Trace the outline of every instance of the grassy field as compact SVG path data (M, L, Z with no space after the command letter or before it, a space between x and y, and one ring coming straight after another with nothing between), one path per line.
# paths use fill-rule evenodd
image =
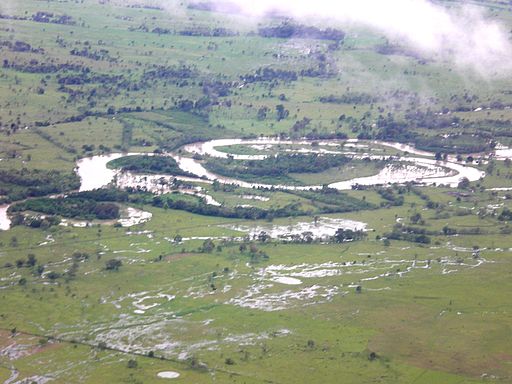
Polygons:
M137 232L105 226L88 229L63 228L45 233L17 227L2 234L2 260L8 264L35 252L39 264L66 275L74 251L88 252L91 258L80 262L75 278L42 285L46 278L34 276L29 268L4 268L3 308L1 320L6 342L24 344L23 335L11 336L7 331L13 328L33 334L34 354L16 360L16 366L26 377L47 372L54 375L60 362L82 361L81 356L93 347L95 361L87 364L87 380L94 382L109 360L127 376L131 374L150 382L158 370L178 370L185 381L208 381L213 373L221 381L231 381L228 371L243 380L286 382L291 379L289 367L300 373L304 383L319 380L319 366L326 376L339 377L339 365L347 366L342 376L349 381L358 381L357 377L380 378L381 382L409 382L413 380L472 381L488 371L505 378L508 374L507 354L510 318L504 310L510 303L507 293L508 279L502 272L511 266L504 250L512 246L502 235L440 238L436 245L424 246L392 241L389 247L373 237L381 235L394 225L396 214L407 217L417 200L411 195L403 208L343 216L368 222L372 230L367 241L341 245L295 245L261 244L256 246L269 255L269 260L247 265L248 255L239 252L237 243L228 244L210 254L197 251L203 240L191 240L177 245L171 240L176 233L184 237L211 237L237 235L218 225L242 222L202 217L144 207L155 215L151 221L138 227ZM287 267L280 274L300 277L302 285L288 286L274 282L273 266ZM102 341L110 348L146 355L151 351L172 361L156 361L146 356L133 356L97 349ZM118 272L104 271L104 262L111 257L119 258L124 263ZM337 289L333 296L300 295L303 289ZM479 219L473 225L466 215L460 225L456 218L442 221L454 226L488 226ZM71 365L65 376L67 380L85 374L79 363ZM208 372L192 366L183 356L193 356L209 366ZM472 258L469 246L480 246L482 264ZM39 347L39 338L55 337L59 342L49 340L51 347ZM244 302L252 286L264 290ZM126 365L131 357L139 363L132 372ZM38 246L49 234L56 241ZM436 220L426 217L428 227L437 226ZM73 339L90 345L72 347ZM275 225L290 225L290 220L278 220ZM20 239L16 247L11 246L13 235ZM141 315L133 310L149 306ZM46 358L58 366L43 365ZM357 284L363 286L362 293L355 293ZM235 365L225 364L227 358L234 359ZM251 309L251 303L268 309Z
M373 163L367 163L360 161L353 161L347 166L335 168L331 168L317 174L311 174L307 173L297 174L293 173L289 175L293 178L307 185L319 185L328 184L339 181L350 180L357 177L363 177L375 175L383 168L383 164Z

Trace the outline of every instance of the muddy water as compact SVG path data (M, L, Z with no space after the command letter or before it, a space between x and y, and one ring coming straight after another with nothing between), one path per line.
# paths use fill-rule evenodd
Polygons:
M330 187L342 190L351 189L353 185L358 184L367 186L391 183L417 182L429 185L436 184L442 184L454 187L465 177L474 182L485 176L485 173L475 168L452 162L439 162L431 158L435 154L418 150L411 146L400 143L373 141L372 144L384 146L421 157L400 156L400 162L410 163L415 166L398 166L392 163L382 170L377 175L340 182L332 183ZM187 145L183 149L188 152L222 158L227 158L230 154L216 150L218 146L241 145L265 146L274 145L311 145L311 141L300 141L282 140L271 138L261 138L253 140L231 139L215 140ZM200 162L193 159L180 157L176 159L181 167L189 172L208 179L237 185L248 188L271 187L263 184L245 182L212 174L202 166ZM267 155L232 155L234 159L247 160L260 160ZM320 188L320 186L299 187L286 185L277 185L276 188L289 189L299 189ZM328 142L318 142L319 146L326 146L341 145L342 141L332 141ZM384 159L384 156L373 156L369 154L358 154L357 157L370 157L374 159ZM326 151L310 148L306 152L321 153ZM351 139L346 145L352 146L359 141Z
M356 178L347 181L332 183L330 187L342 190L351 189L353 185L358 184L367 186L391 183L417 182L429 185L436 184L442 184L455 187L464 176L471 181L475 181L485 176L485 173L473 167L453 162L439 162L433 159L433 153L417 150L410 146L398 143L373 141L374 144L387 147L423 157L414 157L404 156L399 159L402 164L391 163L376 175L362 178ZM106 167L107 163L112 160L124 156L118 153L105 156L97 156L80 160L77 164L77 171L83 181L80 190L88 190L101 187L114 180L117 172ZM311 145L311 141L303 140L282 140L271 138L262 138L254 140L226 139L190 144L183 147L186 152L222 158L226 158L230 155L215 149L220 146L241 145ZM273 185L246 182L241 180L220 176L206 170L200 162L192 158L169 154L174 158L182 169L206 181L216 180L222 183L233 184L246 188L275 188L301 190L306 189L320 189L319 185L307 186ZM140 183L141 176L123 174L123 185L134 185ZM232 155L236 159L262 160L266 155ZM319 146L337 146L343 142L337 141L330 142L319 142ZM382 156L373 156L369 154L357 154L358 158L369 156L374 159L385 158ZM353 145L357 140L350 140L347 145ZM156 176L145 175L146 178L153 178ZM312 153L317 151L311 148Z
M127 155L129 154L114 153L113 154L96 156L80 159L77 163L76 171L81 180L80 191L89 191L103 187L110 183L114 178L117 172L116 170L112 170L107 167L107 163L111 161Z
M11 222L7 214L7 211L9 207L9 205L1 205L0 208L0 230L7 230L10 228Z

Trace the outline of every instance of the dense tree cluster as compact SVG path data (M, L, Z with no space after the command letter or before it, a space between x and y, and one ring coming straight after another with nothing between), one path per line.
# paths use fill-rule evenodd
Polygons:
M296 81L298 79L298 75L296 71L290 70L275 69L266 67L264 68L258 68L254 74L247 74L240 77L243 81L248 83L261 82L267 82L271 81L278 80L286 82Z
M259 36L267 38L294 38L313 39L324 40L343 41L345 37L345 33L341 30L330 28L323 30L316 27L294 24L289 22L285 22L277 26L261 27L258 30Z
M309 140L344 140L348 139L348 135L346 133L342 132L327 132L311 131L306 133L305 133L304 137L308 139Z
M400 189L396 190L392 188L379 188L378 187L377 192L386 202L384 202L380 205L384 206L388 205L393 206L402 206L404 202L404 198L403 193L404 193L404 189Z
M141 156L127 156L112 161L107 165L112 168L119 168L123 171L128 171L136 173L151 174L168 174L176 176L190 176L195 176L181 169L172 157L162 156Z
M432 131L442 129L449 129L460 128L462 123L459 117L448 115L444 115L428 110L426 112L416 110L407 112L404 119L398 120L390 113L385 116L379 115L376 122L376 130L372 130L370 126L360 127L354 131L362 130L357 138L364 139L377 139L387 141L392 141L413 143L418 148L434 152L449 153L473 153L491 151L495 145L494 133L488 132L484 129L479 128L473 132L457 133L450 135L442 135L422 134L420 129L427 129ZM468 125L476 125L474 123Z
M42 198L32 199L15 204L9 208L10 212L32 211L44 213L50 215L56 215L70 218L85 219L89 220L94 219L114 219L119 217L119 205L112 203L103 202L75 197L69 197L65 198Z
M399 223L394 226L393 231L384 235L386 238L394 240L400 240L419 243L424 244L431 244L431 235L435 235L439 232L433 232L429 231L424 228L420 228L412 226L406 226Z
M286 217L304 215L309 213L300 209L300 204L293 203L280 208L272 209L267 210L255 207L236 207L216 206L207 204L201 201L194 202L180 199L175 199L172 195L154 196L152 204L157 207L180 210L202 215L230 218L236 218L252 220L268 219L272 219L276 217Z
M503 221L512 221L512 212L510 209L506 208L505 207L498 217L498 220Z
M59 224L61 221L60 217L56 216L49 215L33 214L23 214L20 212L16 212L12 217L11 221L11 225L14 226L23 225L32 228L41 228L45 229Z
M76 189L79 187L80 183L79 177L73 173L63 173L55 171L31 170L24 168L20 170L0 170L0 196L4 196L0 200L2 203L20 200L29 197L45 196L46 195L60 193Z
M364 239L367 235L364 231L360 230L356 230L339 228L336 232L333 238L336 243L341 243L351 241L356 241Z
M320 97L319 101L323 103L342 104L356 104L354 105L363 104L371 104L380 101L380 98L376 96L370 94L357 92L349 92L339 96L334 95L324 96Z
M482 136L480 132L474 135L469 134L465 135L458 135L451 137L439 136L441 135L433 136L418 136L413 139L415 144L418 148L435 152L450 153L467 154L491 151L495 145L495 142Z
M110 259L105 262L105 269L109 271L118 271L119 269L122 265L122 261L118 259Z
M31 227L35 227L57 225L60 221L59 216L83 219L111 219L119 217L119 208L117 204L113 204L113 202L127 202L129 201L137 203L146 202L151 202L151 195L140 194L131 196L127 192L111 188L112 189L99 189L91 191L71 193L67 197L51 198L40 198L30 199L16 204L10 207L9 212L13 214L12 225L26 225ZM37 212L46 214L44 218L40 215L26 214L27 211ZM26 213L21 215L22 211Z
M402 121L396 121L392 115L389 114L385 117L381 115L378 117L376 125L378 130L375 138L382 140L405 142L412 141L417 136L412 131L407 123Z
M15 40L17 41L12 42L8 40L2 40L4 41L0 41L0 47L5 47L10 50L14 52L23 52L40 53L44 53L44 49L40 48L33 48L30 44L23 41Z
M217 80L205 80L198 83L198 85L202 87L202 91L206 96L211 97L225 97L230 95L233 84L229 82L225 82Z
M416 127L431 129L438 129L458 127L460 126L461 120L459 117L451 115L447 115L436 113L431 110L423 111L415 110L410 112L406 113L405 118L408 123Z
M169 66L155 65L154 67L149 69L145 70L142 76L142 81L150 81L166 79L187 79L194 78L198 76L198 70L190 66L185 65L177 66Z
M27 63L9 61L8 59L4 59L2 64L3 68L16 70L16 71L28 73L42 73L47 74L61 72L76 72L89 73L90 69L80 64L68 63L63 63L57 64L40 62L36 59L32 59Z
M397 55L408 56L416 59L420 61L420 63L424 63L424 61L418 53L411 49L401 46L394 44L383 44L376 47L376 52L383 55Z
M76 25L76 23L72 17L68 15L57 15L51 12L42 11L38 11L30 17L26 16L21 16L4 14L0 14L0 19L14 20L29 21L44 23L58 24L65 25Z
M102 60L110 62L117 62L117 59L110 56L109 51L105 49L95 50L91 49L87 47L82 48L84 49L77 49L75 48L70 51L71 56L75 56L84 57L93 60L98 61Z
M237 161L230 159L210 158L205 164L206 168L216 173L226 176L240 178L244 180L256 180L261 177L281 177L289 175L291 173L318 173L330 168L345 165L351 161L351 158L343 156L314 154L283 154L283 155L267 157L265 160L255 160Z
M78 74L73 74L58 76L58 83L62 85L79 85L95 83L102 84L114 84L118 85L124 82L128 85L128 79L127 81L123 75L97 74L82 73Z
M71 16L67 15L57 15L53 13L43 11L39 11L32 15L32 21L44 23L49 23L67 25L75 25L76 23Z

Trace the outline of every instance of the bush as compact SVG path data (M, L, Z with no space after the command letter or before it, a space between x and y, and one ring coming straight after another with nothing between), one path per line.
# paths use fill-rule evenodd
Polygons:
M138 367L138 364L136 360L132 359L130 359L127 364L127 367L131 369L134 369Z
M225 364L228 365L234 365L235 363L233 359L231 358L226 358L225 360Z
M118 271L119 269L122 265L122 261L117 259L111 259L105 262L105 269L107 270Z

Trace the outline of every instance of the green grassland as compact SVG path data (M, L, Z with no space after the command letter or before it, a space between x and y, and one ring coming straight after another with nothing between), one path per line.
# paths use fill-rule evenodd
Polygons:
M157 206L149 194L131 192L129 201L115 201L122 209L137 208L153 215L148 221L125 229L109 220L93 220L85 227L55 225L36 228L18 224L0 233L0 382L99 383L400 383L512 383L511 316L512 231L505 211L512 208L512 192L493 188L512 188L510 163L488 160L471 164L486 172L486 177L461 188L394 186L345 191L334 197L315 192L252 189L190 181L231 212L243 205L266 212L287 211L287 217L266 216L266 220L204 215ZM466 157L477 147L489 152L492 143L510 144L511 77L482 76L437 58L417 58L402 47L390 54L381 53L388 40L374 31L352 25L335 25L347 33L342 45L333 50L330 40L265 38L257 34L259 26L278 24L283 20L250 18L187 8L187 3L171 9L131 6L115 1L25 1L0 9L0 145L0 201L32 199L27 187L12 180L15 172L54 174L51 179L66 195L78 188L72 177L78 158L110 153L182 152L183 144L212 139L275 136L327 141L335 137L375 139L416 143L431 150ZM361 240L338 243L333 239L287 242L277 239L250 239L244 228L288 228L318 221L343 219L366 223L368 235ZM354 160L348 164L311 173L288 173L287 177L309 186L377 174L384 164ZM502 1L473 1L495 19L512 26L512 13ZM274 154L301 146L282 146L260 151L248 145L217 148L232 154ZM71 16L72 24L34 21L37 11ZM161 198L206 207L201 197L174 193ZM258 69L276 70L274 79L249 81ZM372 143L373 153L394 155L401 152ZM300 74L303 70L320 70L324 61L331 70L317 76ZM174 381L157 377L163 370L181 373ZM16 41L31 44L29 51L12 48ZM297 79L285 80L282 71L296 71ZM209 36L215 28L226 28L227 35Z
M155 215L150 222L140 225L136 232L105 226L88 229L71 228L53 229L46 233L18 227L3 233L2 260L12 263L34 252L39 263L50 270L65 274L71 263L69 258L74 251L90 253L89 259L80 263L76 276L67 281L59 279L51 285L40 285L49 278L36 277L29 267L3 269L10 285L2 291L2 299L10 310L2 313L2 327L58 339L58 350L40 350L37 355L53 361L82 361L79 352L98 344L105 335L100 330L137 332L141 324L147 324L146 335L137 337L132 356L99 349L93 355L106 356L87 365L87 380L94 382L104 368L103 360L110 361L127 377L131 374L151 383L159 370L179 370L184 380L208 381L213 373L220 381L227 370L240 380L287 382L293 379L308 382L320 379L318 368L332 380L339 375L339 366L345 366L343 379L350 381L380 376L380 382L409 382L414 379L450 382L478 382L478 377L492 367L494 374L507 377L508 315L505 309L510 303L507 293L508 280L502 272L510 267L507 253L496 249L512 247L511 240L497 234L482 236L436 237L436 245L425 246L396 241L385 247L375 236L382 235L393 227L396 215L407 218L417 210L422 201L411 193L402 208L347 214L342 217L366 221L372 229L366 241L342 245L291 245L261 244L257 246L269 255L269 260L248 264L248 255L239 252L237 244L227 243L211 254L197 251L203 240L192 240L179 245L164 238L238 235L221 225L245 222L191 215L187 213L144 207ZM270 265L311 265L329 262L370 263L389 259L397 261L378 269L378 274L389 273L381 279L362 281L376 273L371 267L355 275L349 274L307 278L306 286L339 286L348 292L312 306L297 302L284 310L269 312L241 307L228 303L255 281L251 275ZM210 369L205 372L186 361L178 362L172 349L155 350L156 355L171 359L158 362L145 356L157 343L161 327L185 348L200 343L212 343L218 348L194 350L194 357L207 364ZM496 219L471 216L437 219L426 212L426 226L433 228L448 224L453 227L478 226L494 232ZM141 315L133 315L133 305L126 295L149 291L149 295L162 292L177 295L174 300L150 299L147 303L158 305ZM16 361L17 367L28 377L35 373L57 371L51 365L43 367L28 357ZM483 249L481 256L489 261L478 267L464 267L473 257L464 248L474 244ZM432 260L432 267L427 270L418 269L400 277L399 272L411 263ZM442 258L463 259L453 273L443 274ZM104 271L104 262L111 257L121 258L123 265L118 272ZM121 334L107 342L108 348L125 348ZM71 367L65 377L69 379L84 374L80 364ZM59 352L73 347L71 340L87 343L72 354ZM131 357L139 362L134 372L125 366ZM284 288L275 284L267 294L281 294ZM39 246L49 233L56 242ZM302 379L290 375L287 367L294 367ZM357 294L351 284L362 284L363 293ZM237 336L249 341L243 347L238 346ZM224 364L227 357L236 361L234 366ZM276 225L289 225L289 220L277 220ZM280 336L281 329L292 331L289 336ZM17 247L11 245L13 235L19 239ZM439 202L445 199L446 191L440 191ZM16 282L22 277L28 281L23 286ZM371 352L378 354L376 360L368 359ZM131 321L118 323L128 315ZM465 202L454 202L462 208ZM108 303L120 300L118 306Z
M339 181L350 180L357 177L362 177L375 175L384 167L378 163L368 163L361 161L353 161L347 166L335 168L331 168L317 174L302 173L296 174L290 174L291 177L307 185L319 185L328 184Z
M195 253L200 241L176 245L155 245L163 236L174 233L214 236L224 231L213 225L221 222L174 212L174 223L167 223L170 212L154 211L155 219L139 229L154 231L153 240L144 235L124 235L122 230L103 227L98 236L93 230L67 229L54 232L55 244L27 249L34 240L29 237L14 248L4 248L12 261L28 252L36 252L39 263L58 262L50 269L64 272L71 262L57 263L75 249L91 253L90 259L81 263L76 277L67 282L45 286L24 267L16 271L29 281L25 286L14 285L2 291L2 299L10 310L1 314L4 329L15 327L26 332L59 338L59 350L71 348L65 341L77 340L94 345L101 340L99 329L118 322L133 310L129 300L120 301L118 308L108 302L129 294L148 290L178 294L175 300L159 302L156 307L132 318L133 324L117 325L112 330L136 332L140 324L147 324L148 334L137 339L138 353L147 354L152 347L151 324L159 324L186 346L209 340L221 349L197 350L197 358L209 365L211 372L225 371L224 359L230 357L237 362L226 370L238 373L245 380L286 382L291 379L288 367L300 372L303 382L319 379L318 367L322 367L323 375L339 376L339 365L346 366L343 378L354 382L359 377L381 377L380 382L408 382L417 376L437 377L444 382L473 382L468 377L478 377L493 359L506 359L509 316L502 310L509 302L507 291L508 280L501 272L510 266L504 253L490 250L482 253L492 263L443 276L435 258L454 256L458 251L440 247L423 247L397 242L385 249L375 239L348 245L259 245L271 259L246 268L245 255L239 253L238 246L227 245L211 254ZM355 294L353 288L329 302L305 307L298 305L284 311L270 312L241 308L225 303L252 282L250 275L266 265L276 264L289 265L344 261L348 263L378 260L388 257L396 260L433 259L433 267L428 271L417 270L400 278L392 265L380 272L392 272L387 278L363 283L363 293ZM183 374L183 380L194 373L206 382L210 376L182 363L175 363L171 352L169 362L152 363L150 357L134 356L140 366L133 373L150 382L157 369L176 369ZM324 284L349 285L366 276L364 272L359 276L341 276L307 279L307 285ZM118 272L102 271L105 259L126 248L135 250L122 256L124 264ZM131 372L125 364L127 358L113 351L107 354L125 376ZM16 364L28 377L33 372L42 372L29 357ZM250 341L251 335L273 333L278 335L273 337L262 336L241 348L235 340L238 334ZM54 361L75 361L74 355L64 354L59 357L42 349L39 353ZM377 234L395 219L381 211L382 221L376 229ZM504 361L492 371L506 376L507 365ZM92 380L102 369L99 362L90 366ZM68 379L83 372L79 365L69 371ZM137 247L151 247L151 253L136 254ZM104 245L109 249L101 258L94 256ZM468 239L490 247L485 238ZM109 339L113 349L124 338ZM278 336L283 328L291 330L291 336ZM374 362L367 357L373 351L379 356ZM450 361L453 352L458 354L457 362ZM207 327L200 324L209 319L214 321ZM217 288L211 292L211 275ZM20 237L24 234L16 229L12 233ZM226 285L232 286L229 292L222 293ZM473 291L469 297L466 293L468 286ZM163 261L154 258L164 253ZM471 254L461 254L467 261ZM52 372L52 366L45 366L45 370ZM68 241L79 235L79 241ZM155 352L166 355L169 350ZM501 241L501 246L512 246ZM175 326L181 331L175 335Z

